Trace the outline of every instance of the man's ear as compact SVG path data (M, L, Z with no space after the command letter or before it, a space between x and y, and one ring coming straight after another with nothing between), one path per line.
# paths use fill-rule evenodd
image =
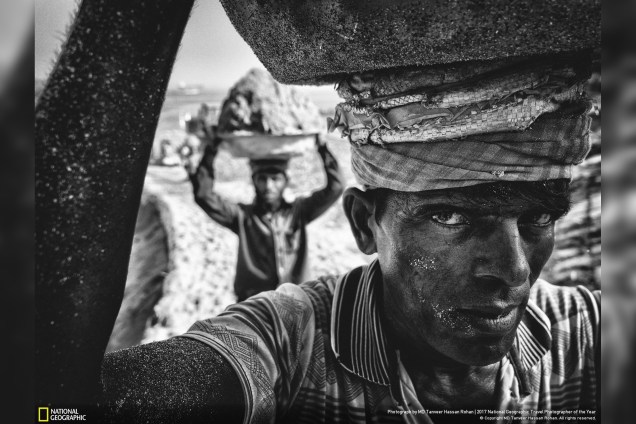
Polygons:
M375 204L370 194L353 187L346 189L343 195L343 205L345 214L347 217L354 237L358 247L364 254L371 255L377 251L375 237L372 227L376 224L374 214L375 208Z

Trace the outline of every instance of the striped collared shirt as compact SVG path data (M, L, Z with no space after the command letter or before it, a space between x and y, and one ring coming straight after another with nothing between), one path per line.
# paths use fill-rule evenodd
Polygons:
M232 306L217 317L197 322L184 336L202 341L223 355L236 371L243 388L246 410L245 422L334 423L435 422L435 416L420 404L408 374L399 360L399 353L389 345L379 314L377 296L381 277L379 264L375 261L368 266L357 268L339 278L328 277L299 285L284 284L275 291L262 293L244 302ZM500 362L496 392L501 410L524 411L516 415L514 422L533 422L545 411L595 409L597 392L595 366L599 321L599 297L582 287L574 288L557 287L540 280L535 285L511 351ZM502 414L499 422L507 420Z

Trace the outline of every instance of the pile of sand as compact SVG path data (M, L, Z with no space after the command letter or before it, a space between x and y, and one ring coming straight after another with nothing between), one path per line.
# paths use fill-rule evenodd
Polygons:
M232 87L222 105L221 111L218 122L218 133L265 134L278 136L285 135L312 134L325 130L325 122L319 112L319 108L308 98L300 93L292 87L279 84L267 71L259 69L252 69Z

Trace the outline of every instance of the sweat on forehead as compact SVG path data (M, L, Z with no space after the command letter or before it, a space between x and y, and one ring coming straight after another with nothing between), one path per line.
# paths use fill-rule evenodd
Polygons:
M450 202L465 207L494 212L519 205L529 209L538 209L560 215L567 213L570 207L570 193L569 180L565 179L554 180L534 182L503 182L491 183L459 188L424 191L413 193L395 191L387 189L375 189L370 191L376 205L376 218L381 217L391 202L394 209L407 211L429 201Z

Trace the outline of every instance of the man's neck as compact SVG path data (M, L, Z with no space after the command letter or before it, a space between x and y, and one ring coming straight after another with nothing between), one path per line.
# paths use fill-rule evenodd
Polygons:
M418 343L412 339L407 329L402 326L402 320L385 313L383 323L390 338L389 344L399 351L400 359L412 382L419 401L426 408L452 409L471 408L496 408L495 402L497 374L500 366L499 362L483 366L461 363L441 353L424 341Z
M382 324L389 339L389 345L399 352L401 361L411 380L420 403L426 408L440 408L445 409L494 407L497 376L500 366L500 360L493 364L483 365L468 365L443 354L422 339L414 338L412 329L408 324L408 317L402 316L399 308L386 304L383 299L381 312L382 316Z
M277 201L271 202L267 202L260 200L257 198L255 202L256 206L258 210L264 213L272 213L276 212L281 209L283 203L282 199Z
M419 400L423 406L430 408L436 407L449 409L477 407L497 407L494 404L497 374L499 369L500 363L483 366L475 366L458 363L447 358L441 358L440 354L429 349L423 350L412 350L412 346L406 345L400 352L400 358L403 365L410 377Z

